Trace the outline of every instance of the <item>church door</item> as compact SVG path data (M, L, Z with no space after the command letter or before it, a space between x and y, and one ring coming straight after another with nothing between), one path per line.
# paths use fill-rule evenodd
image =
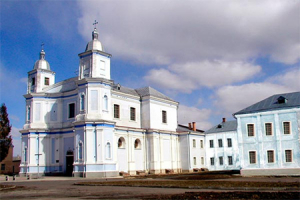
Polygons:
M73 152L72 150L68 150L67 152L66 159L66 175L68 176L72 176L73 170L73 160L74 162Z

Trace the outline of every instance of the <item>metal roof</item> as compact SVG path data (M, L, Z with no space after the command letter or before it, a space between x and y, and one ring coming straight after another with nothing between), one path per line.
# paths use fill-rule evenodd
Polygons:
M229 121L223 122L206 131L205 130L205 134L214 133L226 132L235 131L237 130L237 121L235 120L233 121Z
M150 96L151 96L167 100L173 101L175 102L174 100L170 98L156 90L150 87L143 87L145 88L140 88L135 90L141 97Z
M119 84L115 84L117 85L113 85L112 90L120 92L127 94L128 94L132 95L140 97L139 96L139 95L134 89L122 86Z
M236 115L243 114L260 112L274 110L287 109L289 108L300 107L300 92L292 92L294 93L277 94L267 98L244 109L241 110L233 114L234 116ZM284 101L282 103L282 100L286 100Z

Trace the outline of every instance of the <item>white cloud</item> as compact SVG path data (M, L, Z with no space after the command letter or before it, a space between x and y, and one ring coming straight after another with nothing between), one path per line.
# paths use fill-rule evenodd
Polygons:
M183 105L179 105L178 114L178 118L179 124L183 124L187 125L187 124L192 122L196 122L196 125L197 129L206 130L210 128L212 126L208 119L210 119L209 118L211 114L211 110L209 109L199 109L195 107L190 107Z
M17 127L12 127L10 135L12 136L14 148L13 152L14 156L21 155L21 135L19 131L21 129L15 128Z
M214 104L222 114L226 114L227 115L232 114L255 103L275 94L285 93L299 91L300 89L300 81L299 83L300 72L298 68L296 68L281 75L275 76L268 79L264 82L256 83L252 83L236 86L225 86L220 88L215 92L214 99L215 99Z
M149 84L157 86L161 88L175 90L185 93L189 93L193 90L202 87L207 87L211 88L215 87L243 81L248 79L259 73L261 70L260 66L249 63L237 61L235 62L230 62L217 60L211 61L205 60L207 61L181 64L177 64L171 65L168 69L154 69L150 70L148 74L144 78Z
M255 58L259 56L269 56L272 60L290 64L298 62L300 58L299 50L300 46L299 42L299 19L300 1L281 1L277 0L251 1L219 1L215 0L207 1L145 1L125 0L117 1L79 1L78 4L81 15L78 22L78 29L88 42L91 38L92 23L95 19L99 20L98 30L100 39L108 51L119 58L125 58L129 60L146 63L167 64L193 62L198 62L206 59L233 60L246 60Z

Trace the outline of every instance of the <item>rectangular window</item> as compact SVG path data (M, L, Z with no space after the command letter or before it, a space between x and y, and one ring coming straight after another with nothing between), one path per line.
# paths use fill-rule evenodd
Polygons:
M203 140L200 140L200 147L203 148Z
M232 139L231 138L227 138L227 141L228 147L232 147Z
M35 78L32 78L31 85L34 86L35 84Z
M254 124L248 124L247 126L247 130L248 136L254 136Z
M194 163L195 166L197 164L196 157L193 157Z
M5 170L5 164L1 164L1 170Z
M228 165L233 165L233 161L232 156L228 156Z
M214 163L214 158L212 156L210 159L210 163L213 167Z
M290 128L290 122L283 122L283 128L284 134L290 134L291 133Z
M274 151L273 150L269 150L268 152L267 150L267 155L268 163L274 163Z
M249 154L249 160L250 164L255 164L256 162L256 152L254 151L250 151Z
M223 165L223 157L219 157L219 164L222 165Z
M46 77L45 76L44 85L49 85L49 79L50 78Z
M69 106L69 113L68 118L74 118L75 116L75 103L70 103Z
M223 147L222 140L223 139L218 139L218 143L219 147Z
M201 157L201 164L204 165L204 157Z
M114 104L114 118L120 118L120 106L116 104Z
M194 149L196 146L196 141L197 140L193 139L193 145Z
M214 143L213 140L209 140L210 144L210 148L213 148L214 147Z
M286 162L292 162L292 150L285 150L285 158Z
M167 123L167 112L166 111L162 111L162 123Z
M132 107L130 107L130 120L135 121L136 119L136 109Z
M265 123L265 129L266 135L272 135L272 123Z
M81 160L83 159L83 143L81 142L79 142L78 149L78 159Z

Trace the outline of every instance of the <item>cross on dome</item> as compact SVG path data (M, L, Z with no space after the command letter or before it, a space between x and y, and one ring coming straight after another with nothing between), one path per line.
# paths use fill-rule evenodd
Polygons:
M96 29L96 23L97 24L99 23L95 20L96 21L92 24L95 26L94 29Z
M45 45L42 41L41 47L43 48L40 50L44 51L44 45Z

